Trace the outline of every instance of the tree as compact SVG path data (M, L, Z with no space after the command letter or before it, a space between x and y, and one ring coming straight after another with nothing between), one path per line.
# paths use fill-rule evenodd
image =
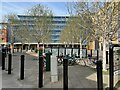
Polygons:
M6 21L8 21L8 26L11 32L11 46L13 50L14 46L14 42L21 42L22 44L22 46L21 51L23 48L24 43L32 41L31 40L31 38L28 25L28 22L24 21L18 19L17 15L13 13L6 15L5 16Z
M15 29L13 26L17 23L18 19L17 21L17 15L15 13L12 13L8 14L4 16L4 20L8 22L8 27L10 30L10 37L11 49L11 53L13 53L14 49L14 42L16 34L14 31Z
M45 42L49 42L51 39L51 30L53 25L52 24L52 11L47 7L39 4L35 6L34 6L30 9L27 11L27 15L31 16L33 19L33 30L31 30L31 37L32 35L34 39L38 44L37 48L38 46L39 48L39 43L43 43L43 47Z
M85 40L89 37L85 35L87 34L85 33L88 33L88 30L83 28L79 25L81 23L81 19L75 16L71 16L70 19L67 24L63 31L61 33L61 39L60 37L61 42L71 43L72 44L76 43L80 43L80 55L81 53L80 58L82 58L82 45L85 44Z
M23 50L23 46L26 42L27 43L31 42L31 38L30 31L28 25L28 23L21 20L18 21L18 26L17 26L15 31L13 32L16 32L16 40L21 42L22 43L22 47L21 50Z
M81 26L86 29L88 29L91 33L92 35L91 36L95 39L99 41L100 38L102 38L103 50L103 70L106 70L106 43L108 43L114 39L115 39L115 35L119 27L118 20L119 14L119 10L120 2L116 2L113 1L109 2L101 2L103 3L99 2L79 2L73 3L73 7L71 11L73 10L77 16L81 18L82 23L80 23L80 27Z

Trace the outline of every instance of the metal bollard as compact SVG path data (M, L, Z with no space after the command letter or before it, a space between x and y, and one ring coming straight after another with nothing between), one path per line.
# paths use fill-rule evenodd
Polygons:
M97 60L99 60L99 50L97 50Z
M71 56L73 56L73 47L71 50ZM79 52L79 54L80 54L80 53Z
M38 84L39 88L41 88L43 87L43 56L39 56L39 86Z
M64 57L66 54L66 46L64 49Z
M24 78L24 55L21 55L21 68L20 79L23 80Z
M92 51L91 49L90 52L91 54L90 54L92 58Z
M58 49L58 58L60 56L59 53L59 46Z
M89 57L87 56L88 52L87 54L87 48L86 51L86 57Z
M63 88L64 90L68 90L68 60L66 56L63 60Z
M2 70L5 70L5 51L6 50L2 49Z
M109 86L110 90L113 90L114 85L113 87L114 83L114 70L113 65L114 67L113 62L113 46L110 46L109 49Z
M108 64L108 51L106 51L106 64Z
M78 55L80 58L80 48L78 48Z
M103 61L99 60L97 62L97 82L98 90L103 90L103 83L102 70L102 62Z
M12 62L12 56L13 55L9 54L8 59L8 74L11 74L11 70Z

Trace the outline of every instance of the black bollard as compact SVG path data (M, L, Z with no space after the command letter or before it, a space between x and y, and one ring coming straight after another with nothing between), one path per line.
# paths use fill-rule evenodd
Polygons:
M9 54L8 59L8 74L11 74L11 70L12 62L12 56L13 55Z
M59 53L59 46L58 49L58 58L60 56Z
M78 48L78 57L80 57L80 48Z
M87 54L87 48L86 51L86 59L88 57Z
M113 66L114 68L113 59L113 47L111 45L109 48L109 86L110 90L113 90L114 85L113 87L114 83L114 70Z
M5 49L2 49L2 70L5 70Z
M108 64L108 51L106 51L106 64Z
M98 90L103 90L103 83L102 70L102 62L103 61L99 60L97 62L97 82Z
M90 50L91 56L92 58L92 50Z
M23 80L24 78L24 55L21 55L21 70L20 79Z
M63 62L63 88L64 90L68 90L68 61L67 57L64 57Z
M64 49L64 57L66 54L66 46Z
M73 47L71 50L71 56L73 56Z
M97 50L97 60L99 60L99 50Z
M43 56L39 56L39 88L42 88L43 86Z

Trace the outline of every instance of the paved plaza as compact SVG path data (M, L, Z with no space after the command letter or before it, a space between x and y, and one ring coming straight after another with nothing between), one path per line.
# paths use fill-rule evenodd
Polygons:
M36 56L38 56L34 53L24 53L25 55L25 79L23 80L18 79L20 78L20 55L22 55L22 53L18 52L16 54L15 52L13 56L12 67L12 74L10 75L8 75L7 68L7 62L6 64L6 70L2 71L2 88L38 88L38 75L39 63ZM93 68L87 66L75 65L73 66L69 66L68 71L68 84L69 88L97 88L97 77L96 70L97 69ZM43 88L63 88L63 66L61 65L62 66L58 66L59 80L58 82L52 83L50 79L50 72L48 72L44 71L44 83ZM108 87L108 75L104 75L103 77L104 87ZM6 60L7 61L7 57Z

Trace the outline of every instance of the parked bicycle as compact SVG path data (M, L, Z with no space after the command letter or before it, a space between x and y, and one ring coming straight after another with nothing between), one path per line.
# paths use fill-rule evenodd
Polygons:
M57 56L58 65L64 64L63 63L63 56L64 58L63 53L61 53L60 56Z

